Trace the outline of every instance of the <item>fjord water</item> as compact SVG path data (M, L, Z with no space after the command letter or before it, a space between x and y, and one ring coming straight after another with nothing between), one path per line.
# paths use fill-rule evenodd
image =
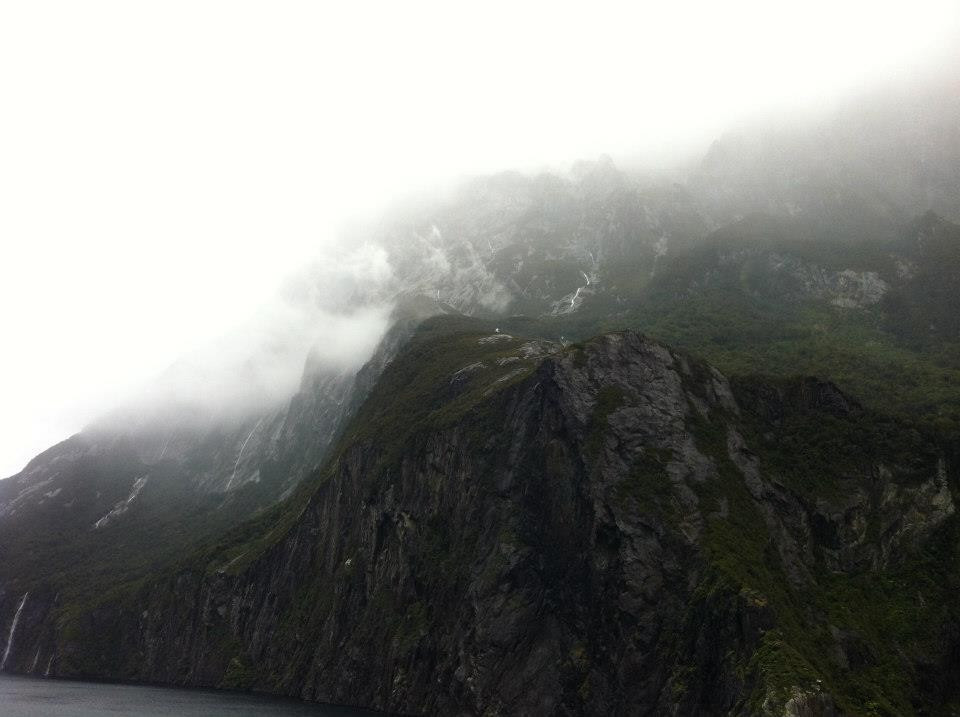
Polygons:
M376 714L368 711L342 707L312 704L264 696L205 690L192 690L145 686L95 683L31 678L0 674L0 714L4 717L98 717L109 716L166 717L172 715L183 717L359 717Z

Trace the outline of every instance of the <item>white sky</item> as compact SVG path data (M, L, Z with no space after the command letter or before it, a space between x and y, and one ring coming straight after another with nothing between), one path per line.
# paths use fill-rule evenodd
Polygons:
M183 353L238 324L273 294L280 278L331 240L331 226L346 215L368 211L387 199L463 172L532 167L599 155L674 149L706 141L731 122L763 109L816 106L861 84L892 78L903 80L959 36L960 4L954 0L874 1L581 3L513 2L180 2L4 0L0 16L0 476L12 474L40 450L74 432L123 393L148 380Z

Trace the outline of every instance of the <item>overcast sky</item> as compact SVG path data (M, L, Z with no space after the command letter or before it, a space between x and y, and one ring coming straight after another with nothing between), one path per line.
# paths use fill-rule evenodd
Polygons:
M0 14L0 477L14 473L34 454L67 435L183 354L239 324L273 295L281 278L330 243L336 223L349 214L363 215L390 198L465 173L552 165L605 152L617 156L699 147L731 123L770 108L816 108L874 81L907 80L957 38L959 2L945 1L663 2L647 3L475 2L159 2L5 1Z

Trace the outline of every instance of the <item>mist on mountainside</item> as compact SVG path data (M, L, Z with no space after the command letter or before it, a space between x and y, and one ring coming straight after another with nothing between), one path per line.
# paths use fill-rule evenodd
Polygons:
M231 425L251 415L275 408L290 398L303 381L307 357L312 370L355 371L368 359L389 325L392 302L390 288L393 277L383 249L370 244L352 248L330 249L287 278L276 295L256 308L251 316L228 332L212 338L178 360L154 380L137 391L96 422L97 428L127 428L152 422L209 425L221 422Z
M231 425L288 401L303 380L306 357L312 370L354 371L368 359L387 328L397 301L417 296L474 316L529 313L534 316L571 314L608 279L622 253L651 252L642 265L654 274L670 257L683 256L718 227L756 213L804 222L830 241L891 243L918 216L928 210L956 220L960 194L960 95L956 72L938 69L918 84L864 88L856 98L798 116L768 115L731 128L669 169L658 163L639 164L627 152L620 168L615 155L534 172L507 171L487 176L465 177L435 190L402 195L370 214L341 223L337 239L283 280L278 290L227 333L216 331L147 384L112 403L104 403L95 426L124 428L183 422L209 426L223 421ZM576 207L586 201L615 210L609 198L633 192L636 217L610 215L608 222L630 221L618 245L600 237Z
M932 0L919 7L879 3L814 3L801 10L755 2L604 9L596 13L554 4L498 5L468 16L428 4L378 10L376 23L360 7L292 7L281 13L218 2L199 8L174 3L144 15L107 1L85 12L64 3L55 16L23 5L3 9L2 67L30 69L0 76L10 109L3 117L2 231L10 246L0 287L8 351L0 387L11 409L2 424L9 458L0 458L0 474L12 473L32 454L149 389L169 365L194 363L216 388L192 401L226 406L234 384L239 404L276 399L295 387L300 361L329 314L282 296L283 278L339 252L340 240L360 226L358 242L383 245L377 226L385 206L444 206L464 181L505 171L568 178L573 163L608 154L629 182L640 181L666 196L677 183L704 204L707 224L765 208L808 209L836 195L828 180L838 171L886 185L861 201L930 208L950 218L952 86L942 69L955 67L955 5ZM507 307L518 290L483 275L466 251L453 228L435 222L442 251L426 210L410 238L411 255L387 246L387 270L398 275L383 305L408 282L436 296L429 267L447 272L447 293L460 297L468 273L488 309ZM777 187L793 178L815 180L797 197ZM904 89L930 83L929 99L904 97ZM567 285L590 267L577 265L562 282ZM233 334L222 349L204 349Z

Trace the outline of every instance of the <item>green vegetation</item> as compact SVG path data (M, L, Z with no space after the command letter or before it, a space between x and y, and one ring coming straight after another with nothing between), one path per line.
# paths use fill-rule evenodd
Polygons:
M621 501L632 499L643 511L668 511L673 493L672 486L666 468L672 457L672 452L668 449L658 449L649 445L631 467L628 477L616 487L616 492Z
M593 414L591 418L585 448L586 452L592 456L596 456L601 450L606 430L608 426L607 422L610 415L620 407L624 402L623 390L615 386L606 386L599 392Z
M777 376L814 375L829 378L866 404L891 415L919 418L941 430L960 431L960 344L944 344L938 352L922 351L903 344L897 337L880 327L875 314L817 304L807 304L795 307L775 307L747 295L719 292L691 299L659 311L653 305L634 318L635 323L651 336L703 357L728 375L764 374Z
M240 655L232 658L228 666L222 682L219 686L224 689L242 690L249 689L255 684L256 678L256 673L249 660L244 656Z
M655 273L649 270L649 256L638 263L625 259L613 266L575 314L537 319L515 317L505 322L534 335L580 341L601 333L631 328L705 359L727 375L816 376L829 379L862 402L889 415L918 420L941 431L960 436L960 314L953 306L960 293L960 228L933 216L924 217L903 242L846 241L795 223L759 216L726 227L702 243L663 258ZM836 306L803 288L803 272L842 271L872 271L891 287L880 302L853 308ZM897 261L913 266L911 278L901 280ZM785 262L796 270L777 271L773 267ZM922 243L914 236L925 231Z
M698 487L702 510L709 515L703 542L711 572L698 588L699 600L718 605L729 602L770 615L775 628L765 631L759 645L736 669L750 689L748 704L755 711L765 699L785 701L796 687L814 693L823 689L849 714L906 715L936 708L949 687L939 685L939 694L932 694L917 667L941 654L943 625L957 624L960 614L951 596L960 588L960 521L951 517L917 554L905 555L884 569L866 565L838 573L818 554L813 578L792 582L784 568L766 522L727 451L727 426L736 426L749 440L765 475L781 478L802 500L843 500L857 489L871 493L874 483L872 465L886 464L903 484L935 474L937 455L935 440L910 425L856 407L849 415L832 415L798 401L800 381L764 382L742 379L735 386L747 411L743 419L721 414L692 419L690 427L700 450L715 462L719 480ZM788 407L778 427L761 417L763 392L773 391ZM880 537L875 529L868 532L866 550L880 552Z

